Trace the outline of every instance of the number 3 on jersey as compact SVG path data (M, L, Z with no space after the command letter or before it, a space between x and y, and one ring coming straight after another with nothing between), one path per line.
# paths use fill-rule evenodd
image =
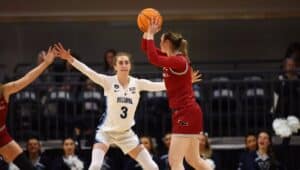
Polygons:
M121 106L122 113L120 115L121 118L124 119L127 117L128 108L124 106L122 108Z

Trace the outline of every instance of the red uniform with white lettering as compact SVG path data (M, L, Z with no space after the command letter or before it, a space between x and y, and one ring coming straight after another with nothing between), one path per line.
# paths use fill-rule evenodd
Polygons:
M142 48L146 53L150 62L154 65L163 68L163 76L166 87L169 100L169 105L173 112L172 117L172 133L179 134L199 134L203 129L203 116L202 111L200 107L197 103L195 99L194 94L192 87L191 72L192 70L187 59L183 55L171 56L167 56L154 46L156 45L153 40L148 40L142 39Z
M13 140L9 134L6 127L6 120L8 108L8 105L3 96L0 96L0 147L1 147L9 143Z

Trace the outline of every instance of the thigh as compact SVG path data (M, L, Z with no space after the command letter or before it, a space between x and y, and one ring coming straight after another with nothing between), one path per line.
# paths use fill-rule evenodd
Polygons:
M9 163L13 161L17 156L23 152L22 148L13 140L14 141L12 141L4 146L0 148L0 153L3 157L5 161Z
M107 146L108 148L112 143L112 139L107 132L103 132L102 130L98 130L96 133L95 138L95 144L103 144Z
M196 137L191 137L190 140L191 141L189 146L188 147L187 151L185 155L185 157L187 161L200 159L199 144L199 139Z
M175 160L182 159L183 161L184 156L186 153L191 142L191 139L188 137L182 136L172 135L171 140L171 142L169 150L169 159L177 159Z
M137 135L131 130L128 131L121 134L117 135L114 136L114 143L122 150L124 154L128 154L128 153L136 148L139 144L139 140Z

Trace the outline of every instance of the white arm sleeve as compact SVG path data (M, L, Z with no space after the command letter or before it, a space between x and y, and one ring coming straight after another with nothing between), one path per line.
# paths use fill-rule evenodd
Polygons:
M77 69L91 79L92 81L101 86L105 89L109 88L108 87L108 85L107 76L103 74L100 74L96 72L87 66L83 63L74 58L74 60L71 64Z
M147 80L143 79L139 79L138 82L140 84L138 84L140 91L162 91L166 90L166 88L164 82L154 82Z

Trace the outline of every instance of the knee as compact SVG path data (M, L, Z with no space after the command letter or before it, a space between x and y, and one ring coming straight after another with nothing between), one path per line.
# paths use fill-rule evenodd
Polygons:
M88 170L100 170L101 169L101 165L99 164L92 164L90 165Z

